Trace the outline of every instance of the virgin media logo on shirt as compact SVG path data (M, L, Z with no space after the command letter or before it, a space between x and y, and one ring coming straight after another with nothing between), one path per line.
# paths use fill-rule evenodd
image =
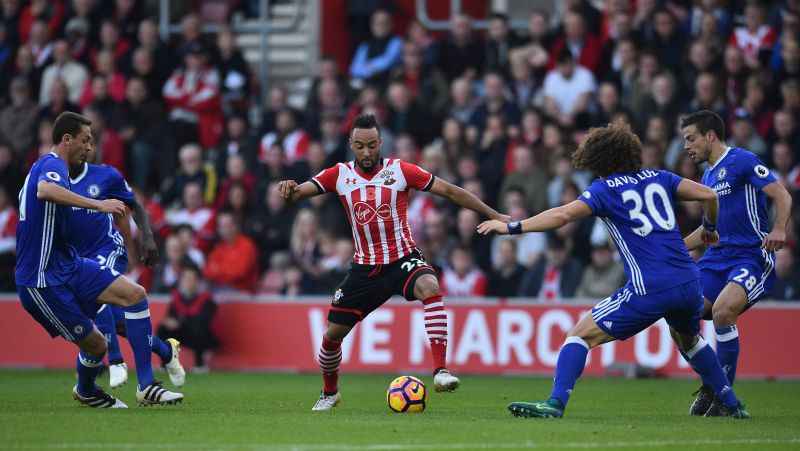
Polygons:
M391 219L391 206L388 204L382 204L376 210L374 206L362 201L355 203L353 208L356 221L360 225L365 225L372 221L376 215L385 220Z

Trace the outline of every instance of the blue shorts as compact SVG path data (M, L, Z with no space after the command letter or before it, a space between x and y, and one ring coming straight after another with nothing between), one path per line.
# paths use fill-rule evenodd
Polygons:
M688 334L695 335L699 333L700 321L703 310L703 299L699 281L694 280L669 289L642 296L636 295L630 282L609 297L600 302L592 309L591 314L596 324L605 332L616 339L623 340L635 335L664 317L668 324L681 334Z
M87 256L97 261L101 267L108 268L119 274L124 274L127 272L128 260L127 250L123 247L114 247L106 248L101 250L94 255Z
M41 288L18 286L17 290L25 310L38 322L45 328L52 337L60 335L68 341L77 342L86 337L94 328L93 320L101 305L97 301L98 296L120 276L108 268L103 268L94 260L81 258L76 271L65 284Z
M711 247L699 262L704 297L710 302L714 303L725 286L729 283L739 284L747 294L747 301L746 308L750 307L764 296L770 292L775 279L775 254L759 248L727 248Z

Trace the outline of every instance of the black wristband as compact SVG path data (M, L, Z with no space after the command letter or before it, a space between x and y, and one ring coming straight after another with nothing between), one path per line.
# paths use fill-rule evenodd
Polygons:
M520 221L516 221L507 224L508 229L508 233L511 235L521 234L522 232L522 228L521 223Z

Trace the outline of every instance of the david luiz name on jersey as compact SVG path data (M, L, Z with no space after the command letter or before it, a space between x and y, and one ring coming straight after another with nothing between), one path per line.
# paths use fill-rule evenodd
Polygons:
M637 184L641 181L657 176L659 172L652 170L648 170L644 169L637 173L633 176L629 175L624 175L613 177L607 178L605 181L608 186L612 188L622 186L626 184Z

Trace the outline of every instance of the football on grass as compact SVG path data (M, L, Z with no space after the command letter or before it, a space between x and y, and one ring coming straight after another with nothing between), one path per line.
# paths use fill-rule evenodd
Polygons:
M387 391L387 402L390 409L395 412L400 413L412 412L413 413L420 413L424 411L426 407L427 397L427 391L423 382L418 378L411 376L401 376L396 378L391 382Z

